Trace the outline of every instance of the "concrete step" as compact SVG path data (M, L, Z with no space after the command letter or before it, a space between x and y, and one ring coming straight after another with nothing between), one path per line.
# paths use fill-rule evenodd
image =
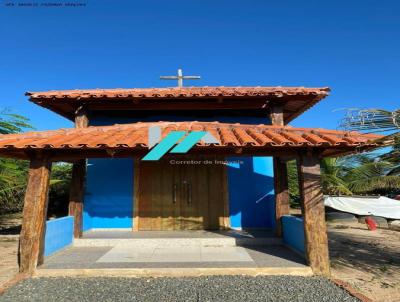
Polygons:
M231 246L257 246L280 245L282 244L282 239L273 237L249 238L243 238L225 237L223 238L89 238L75 239L73 245L77 247L101 247L116 246L139 247L166 247L170 246L177 247L206 246L226 247Z

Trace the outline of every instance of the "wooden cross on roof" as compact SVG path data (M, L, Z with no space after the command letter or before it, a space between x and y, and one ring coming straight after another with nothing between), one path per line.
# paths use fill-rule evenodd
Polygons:
M178 82L178 87L183 87L183 80L194 80L202 78L199 76L183 76L183 72L182 69L178 69L177 72L177 76L160 76L160 79L165 80L177 80Z

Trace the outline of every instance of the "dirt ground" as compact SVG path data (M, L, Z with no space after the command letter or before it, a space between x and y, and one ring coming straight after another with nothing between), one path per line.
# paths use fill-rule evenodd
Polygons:
M384 229L379 229L375 231L369 231L365 224L357 223L349 224L336 224L328 225L328 233L332 272L333 277L345 281L365 295L375 301L396 302L400 301L400 232Z
M18 271L17 255L18 247L18 235L20 231L21 214L14 214L10 215L4 215L0 216L0 282L0 286L14 276Z
M400 232L383 229L375 231L369 231L365 225L360 223L348 223L346 224L328 224L328 230L329 244L333 277L344 281L348 283L365 295L378 302L396 302L400 301ZM20 229L20 213L5 217L0 215L0 286L18 272L17 258L18 240L18 236Z
M1 258L0 265L0 286L13 277L18 271L17 259L18 239L6 239L0 237L0 260Z

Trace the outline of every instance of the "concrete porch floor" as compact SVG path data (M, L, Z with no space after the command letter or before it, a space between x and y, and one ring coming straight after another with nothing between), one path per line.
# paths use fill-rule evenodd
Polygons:
M283 245L279 238L275 238L272 232L267 230L247 231L228 230L215 232L205 231L143 232L121 231L90 231L85 233L82 239L75 240L74 246L66 249L46 258L44 264L38 268L39 275L63 275L63 272L68 271L79 274L86 274L90 271L114 271L120 276L122 272L143 275L143 270L149 275L158 275L163 271L162 275L169 275L181 272L179 275L228 274L258 274L262 273L309 275L310 269L303 258Z
M147 254L148 251L139 251L116 246L117 247L71 247L45 259L45 263L38 269L74 269L133 268L192 268L196 267L203 268L235 268L246 267L250 268L271 267L279 268L280 267L307 267L303 258L287 248L283 246L255 247L248 248L242 247L210 247L210 249L171 249L167 248L163 249L155 249Z

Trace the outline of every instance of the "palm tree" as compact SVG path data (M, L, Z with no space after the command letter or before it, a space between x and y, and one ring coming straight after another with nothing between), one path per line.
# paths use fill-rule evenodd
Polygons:
M340 123L340 128L351 131L355 130L359 131L374 132L388 132L392 133L381 140L386 146L390 146L390 150L383 154L361 154L339 158L326 158L321 161L321 177L323 190L324 194L336 195L370 194L372 193L387 194L400 192L400 133L398 132L400 128L400 109L392 112L378 109L369 109L365 110L349 110L346 116ZM296 161L290 161L287 166L288 168L289 192L292 204L293 206L299 202L299 193Z
M400 127L400 109L393 111L393 112L385 110L379 109L364 109L360 110L354 109L356 110L348 110L347 115L341 120L340 124L340 128L352 131L352 130L361 131L378 132L399 131Z
M400 174L393 173L394 165L393 163L382 158L382 155L378 155L372 153L368 154L359 154L342 159L342 163L339 159L341 167L342 173L341 177L344 183L352 194L366 194L375 193L386 194L393 193L400 188ZM327 174L328 170L324 170L324 174Z
M400 187L400 179L399 158L396 163L386 157L392 158L387 154L376 154L370 153L368 154L360 154L339 158L324 158L321 162L321 178L323 193L327 195L382 194L386 195L398 192ZM299 203L299 195L298 180L296 162L291 160L288 165L289 192L292 204L295 205Z
M371 163L371 159L366 160L370 162L362 162L353 174L353 191L365 190L369 187L372 190L383 190L391 188L400 192L400 187L397 178L400 174L400 109L391 112L386 110L378 109L365 109L363 110L349 110L346 117L341 121L341 127L350 130L355 130L371 132L386 132L390 134L379 140L386 146L391 146L391 150L383 155L379 156L379 162L375 161ZM360 181L356 183L355 179L359 177ZM396 186L398 188L392 188Z
M348 184L345 179L346 174L347 170L346 165L346 161L341 158L326 158L321 161L321 180L324 194L333 195L352 195L352 191L350 189Z
M390 175L399 175L400 173L400 135L396 134L398 135L392 135L393 142L392 145L392 149L381 157L384 160L390 162L393 166L392 170L387 174Z
M3 110L0 114L0 134L8 134L21 132L28 129L33 129L33 128L29 123L29 119L23 116L15 114L10 113L9 110Z

